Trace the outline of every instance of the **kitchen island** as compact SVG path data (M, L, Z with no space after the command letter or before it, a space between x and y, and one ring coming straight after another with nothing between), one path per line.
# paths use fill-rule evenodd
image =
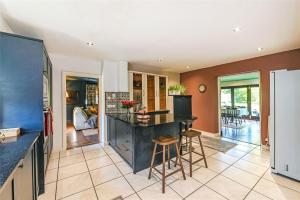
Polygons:
M142 123L137 120L137 115L133 114L107 114L107 124L108 142L119 154L132 168L134 173L138 172L149 167L150 165L151 157L154 145L152 140L160 136L170 135L179 138L182 127L182 122L191 122L197 118L195 117L176 117L172 114L156 114L150 115L150 120L146 123ZM175 147L171 147L171 157L175 157ZM156 163L157 164L161 163L161 156L157 156Z

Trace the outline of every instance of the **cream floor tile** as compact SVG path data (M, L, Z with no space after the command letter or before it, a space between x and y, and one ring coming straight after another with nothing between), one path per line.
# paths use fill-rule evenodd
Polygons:
M61 150L60 155L61 159L63 157L74 155L80 153L82 153L82 151L81 147L77 147L79 148L76 148L68 150L62 151Z
M294 180L288 178L274 173L271 173L270 168L265 174L263 178L273 182L280 185L284 186L297 191L300 192L300 182L298 182Z
M48 165L47 170L55 169L58 168L59 159L53 159L49 161Z
M106 153L110 155L111 154L116 154L116 152L111 146L107 145L106 144L103 148Z
M112 161L115 163L119 162L124 161L123 159L119 154L115 153L111 153L110 155L109 153L109 157L113 160Z
M211 180L213 178L217 175L217 173L207 168L203 167L201 167L201 168L193 172L193 178L199 181L204 184Z
M125 175L133 172L132 168L124 161L122 161L117 163L116 164L116 165L119 169L123 175Z
M86 161L88 166L89 170L92 170L103 167L110 165L114 164L113 163L111 159L107 156L103 156L101 157L89 160Z
M98 193L99 200L105 200L118 199L122 199L130 195L134 194L134 191L123 177L121 177L116 179L115 179L105 183L97 186L96 189L97 195Z
M84 162L85 161L84 157L82 153L78 153L80 154L76 154L69 156L60 158L59 165L59 167L63 167L69 165L75 164L80 162Z
M159 181L159 178L152 174L151 178L149 180L148 177L148 170L144 170L135 174L131 173L126 175L125 177L126 179L134 189L136 191L140 191L142 189Z
M164 195L162 192L162 187L161 182L158 182L144 189L139 192L138 193L142 200L178 200L182 199L179 195L170 188L167 186L166 186Z
M245 161L251 162L258 165L266 167L269 167L270 163L270 159L266 159L260 156L259 156L252 154L248 154L241 159L243 160L247 160Z
M170 184L169 187L170 187L175 191L182 197L184 198L186 197L203 185L203 184L188 176L186 176L186 180L183 179L177 180Z
M109 165L92 171L90 171L92 179L93 182L95 186L111 180L122 176L122 175L117 168L113 165Z
M140 200L140 199L137 194L132 194L134 195L131 195L125 198L125 200Z
M246 155L247 153L236 149L232 149L228 151L224 154L235 157L240 159L242 157Z
M254 191L251 191L245 199L246 200L271 200L269 198L258 193Z
M227 200L224 197L212 190L205 186L202 186L201 188L196 191L186 198L186 200Z
M58 169L56 168L57 169L47 170L45 180L45 184L52 183L52 182L56 182L57 178L57 175Z
M64 179L58 181L57 184L57 198L60 199L68 196L85 190L93 187L92 182L90 178L90 176L88 172L81 174Z
M40 195L39 197L38 195L38 200L55 200L56 196L55 198L56 194L56 182L48 184L45 185L45 193Z
M217 150L207 147L203 147L204 149L205 154L207 157L212 155L218 152ZM201 149L199 152L201 153ZM202 148L197 148L200 149Z
M88 171L88 169L85 162L79 162L81 163L74 164L59 168L58 178L59 180L73 176L79 174L83 173Z
M59 152L52 152L50 158L50 160L55 159L59 159L60 155L59 157Z
M238 168L246 171L250 173L258 176L262 176L267 170L269 168L258 165L255 164L244 160L240 160L233 165Z
M206 186L207 186L220 194L231 200L242 200L247 194L247 193L251 190L247 188L227 178L223 176L219 175L206 184Z
M227 168L229 167L229 165L223 162L209 157L208 159L207 157L208 168L218 173L222 172L223 171ZM202 160L201 164L202 162L202 166L204 166L204 162Z
M100 144L95 144L91 145L83 146L82 149L83 152L86 152L99 149L103 149L102 148Z
M225 170L222 174L224 176L241 184L242 185L247 187L251 189L255 184L259 181L260 177L249 173L245 171L239 169L233 166Z
M227 164L231 165L232 164L238 160L238 158L230 156L230 155L225 154L221 152L219 152L211 156L213 158L221 161L226 163Z
M218 152L219 151L206 147L204 147L204 152L206 156L207 157L208 157ZM202 154L201 148L200 147L196 147L194 151L195 151Z
M95 192L94 188L90 188L90 189L83 191L67 197L65 198L62 199L64 200L98 200Z
M84 156L86 160L90 160L91 159L100 157L105 156L107 155L103 149L94 149L96 150L92 150L85 152L84 151Z
M276 184L271 181L265 179L261 179L256 186L255 185L254 191L258 192L272 199L277 200L299 200L300 198L300 193L282 186Z
M179 179L183 178L182 172L180 171L178 171L178 172L166 178L166 184L168 185ZM175 168L171 163L171 169L168 169L167 165L166 164L165 171L166 169L166 174L169 174L175 171L176 170L180 169L179 165L178 164ZM161 180L162 179L162 175L157 172L158 171L152 170L152 176L154 173L155 177L156 177ZM162 171L162 165L160 165L156 167L158 170ZM188 176L188 170L186 169L184 169L185 175ZM145 176L148 177L149 169L149 167L146 172ZM201 167L196 166L195 168L199 168ZM184 167L188 167L188 164L187 166ZM194 171L194 168L193 169Z
M270 151L260 148L256 148L250 152L248 153L251 154L256 155L261 157L265 159L270 159Z
M192 160L194 161L199 159L203 157L195 153L192 153ZM183 156L183 158L188 159L189 159L189 154L187 154ZM185 153L185 152L184 151L184 153Z
M254 147L242 145L240 144L231 149L240 150L238 151L248 152L254 149Z

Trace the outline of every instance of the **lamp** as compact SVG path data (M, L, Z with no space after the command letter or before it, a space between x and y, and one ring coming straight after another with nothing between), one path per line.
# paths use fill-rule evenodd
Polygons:
M69 95L67 91L66 92L66 98L69 98Z

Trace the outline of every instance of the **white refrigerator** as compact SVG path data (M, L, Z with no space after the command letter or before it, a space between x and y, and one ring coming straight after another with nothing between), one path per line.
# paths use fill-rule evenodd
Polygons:
M300 70L279 70L270 72L270 105L269 128L269 134L271 157L271 166L272 172L280 174L300 181Z

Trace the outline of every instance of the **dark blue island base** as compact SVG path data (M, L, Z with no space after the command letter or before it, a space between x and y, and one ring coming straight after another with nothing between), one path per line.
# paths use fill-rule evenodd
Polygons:
M191 122L197 118L195 117L176 117L172 114L157 114L151 115L149 122L146 124L138 122L136 115L132 114L131 115L123 114L107 114L107 124L108 142L132 168L134 174L149 167L153 150L154 145L152 140L161 136L170 135L179 138L182 127L181 126L181 122ZM158 155L156 158L156 164L160 164L162 161L162 156ZM170 147L172 159L175 155L175 147ZM156 151L160 151L159 147Z

